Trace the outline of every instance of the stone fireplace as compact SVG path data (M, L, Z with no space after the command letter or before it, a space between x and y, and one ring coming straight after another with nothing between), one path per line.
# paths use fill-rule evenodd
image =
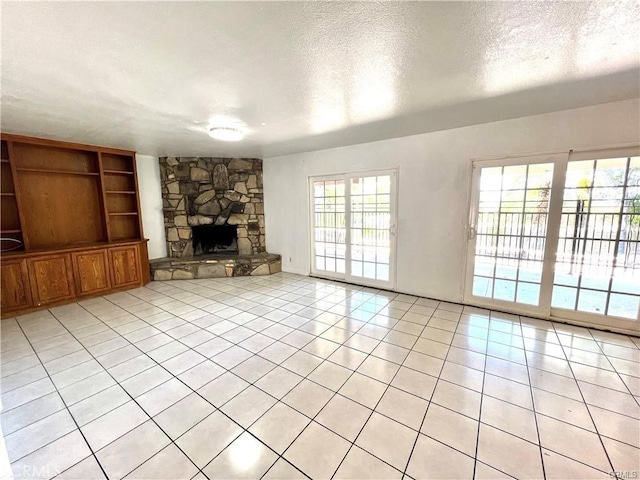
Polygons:
M249 158L177 157L160 157L160 166L165 228L169 258L152 262L153 279L190 278L267 274L280 271L280 256L266 254L263 191L262 160Z
M194 157L161 157L160 161L165 225L169 256L173 258L189 257L194 256L192 226L214 225L219 226L236 226L238 251L241 256L266 252L264 229L264 208L262 182L262 159Z

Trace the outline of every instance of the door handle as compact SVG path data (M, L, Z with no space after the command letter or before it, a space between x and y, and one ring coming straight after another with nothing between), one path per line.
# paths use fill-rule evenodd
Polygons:
M476 238L477 234L476 228L472 226L470 226L468 232L468 240L472 240Z

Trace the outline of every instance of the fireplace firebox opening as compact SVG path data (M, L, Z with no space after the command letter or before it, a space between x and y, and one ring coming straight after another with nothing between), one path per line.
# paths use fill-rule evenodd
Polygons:
M218 253L225 254L238 254L237 230L236 226L228 225L217 226L215 225L192 226L192 240L194 255L198 255Z

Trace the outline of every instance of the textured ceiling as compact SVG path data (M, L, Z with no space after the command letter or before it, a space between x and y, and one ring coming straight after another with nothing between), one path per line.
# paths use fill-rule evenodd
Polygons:
M640 97L640 7L638 2L524 2L111 2L6 2L2 4L2 131L133 149L151 155L233 155L266 156L356 143L631 98ZM246 140L232 144L213 140L206 134L210 124L241 124L247 131Z

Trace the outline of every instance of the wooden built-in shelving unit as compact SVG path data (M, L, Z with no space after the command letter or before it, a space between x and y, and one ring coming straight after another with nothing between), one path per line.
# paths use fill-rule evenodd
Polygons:
M133 285L140 285L148 281L148 262L143 234L135 162L135 152L4 134L1 138L0 181L2 272L2 314L72 300L79 296L97 294ZM65 277L68 281L64 288L58 286Z

